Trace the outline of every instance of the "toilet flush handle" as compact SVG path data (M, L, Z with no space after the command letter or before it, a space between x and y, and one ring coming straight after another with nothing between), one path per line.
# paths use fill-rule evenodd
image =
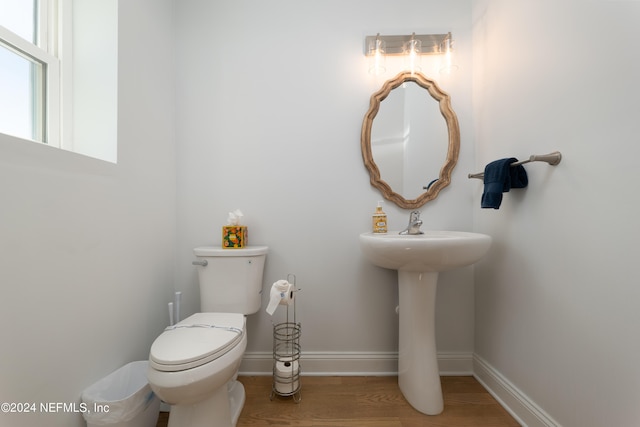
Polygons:
M205 267L209 264L208 263L207 260L203 260L201 261L193 261L192 264L195 265L199 265Z

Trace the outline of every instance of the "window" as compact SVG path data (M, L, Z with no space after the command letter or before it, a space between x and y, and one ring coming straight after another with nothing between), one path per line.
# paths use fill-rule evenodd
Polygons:
M117 164L118 66L118 0L0 0L0 143L4 140L30 140Z
M7 134L60 147L60 61L54 54L57 49L57 35L55 31L56 4L55 0L0 0L0 94L0 132Z

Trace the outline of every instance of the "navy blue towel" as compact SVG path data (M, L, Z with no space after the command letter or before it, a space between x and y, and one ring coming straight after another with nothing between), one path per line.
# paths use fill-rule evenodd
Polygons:
M507 192L512 188L523 188L527 186L528 182L526 171L522 165L511 167L511 163L517 162L517 158L506 158L491 162L485 167L484 176L484 190L481 201L481 207L499 209L502 199L502 193Z

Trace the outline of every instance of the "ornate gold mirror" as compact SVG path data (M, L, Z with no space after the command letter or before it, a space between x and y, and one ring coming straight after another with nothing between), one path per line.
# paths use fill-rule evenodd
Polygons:
M450 183L452 170L456 165L459 153L460 139L458 120L451 106L449 95L441 90L434 81L419 73L402 72L392 79L386 81L380 90L371 96L369 109L364 118L361 136L361 146L364 163L369 172L371 185L379 189L384 197L402 208L409 209L417 208L436 198L440 191Z

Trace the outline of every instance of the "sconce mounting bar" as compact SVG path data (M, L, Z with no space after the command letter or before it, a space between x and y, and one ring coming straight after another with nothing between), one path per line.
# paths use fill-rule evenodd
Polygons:
M451 32L446 34L429 34L397 35L380 35L366 36L364 46L364 51L365 55L369 54L367 47L370 43L378 38L384 41L386 45L385 55L403 55L403 47L405 44L413 39L421 41L422 49L421 54L440 54L444 52L445 41L452 40Z

